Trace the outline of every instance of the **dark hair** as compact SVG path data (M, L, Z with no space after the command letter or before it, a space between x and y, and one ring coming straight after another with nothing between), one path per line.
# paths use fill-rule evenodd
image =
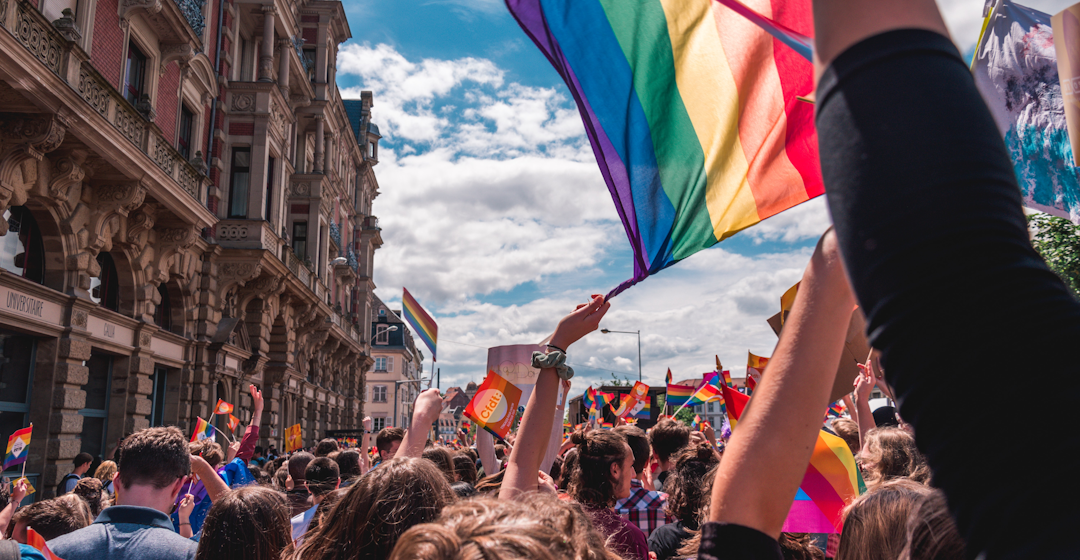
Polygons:
M202 457L210 466L215 467L221 464L225 457L222 447L214 441L209 439L203 439L198 441L188 443L189 454Z
M401 442L404 438L404 430L397 427L386 427L377 433L375 446L381 452L389 452L391 449L394 442Z
M620 434L607 430L594 430L587 432L579 431L572 434L571 439L578 451L578 462L572 476L568 494L584 506L596 508L611 508L616 501L614 484L611 477L611 465L624 461L629 452L626 440Z
M105 506L103 499L104 486L99 479L92 477L84 477L78 481L72 493L83 499L89 507L92 518L96 518Z
M649 432L648 436L650 445L659 458L664 461L670 460L671 456L689 444L691 430L684 424L665 417L657 423Z
M506 470L501 470L494 474L485 476L478 481L475 487L478 493L485 494L491 494L498 497L505 474Z
M20 509L15 513L11 521L11 527L20 522L32 528L46 540L50 540L88 526L93 521L89 507L83 499L72 494L68 494L53 499L36 502Z
M334 461L338 464L340 476L342 480L350 480L361 475L360 466L360 452L354 449L348 449L342 451L335 456Z
M319 503L308 527L306 534L313 534L333 508L347 493L347 488L340 488L326 494Z
M635 458L633 467L636 474L643 471L649 460L650 456L650 445L647 436L644 431L635 426L627 425L615 427L614 431L620 435L623 436L633 453Z
M576 447L571 447L562 457L563 462L559 478L554 480L560 490L565 491L568 489L575 469L577 465L578 451Z
M789 533L785 532L780 534L780 538L778 540L784 560L825 560L825 553L814 545L811 535L807 533Z
M263 454L264 450L262 446L260 445L256 445L253 451L253 455L259 456Z
M309 462L305 470L305 482L310 493L314 496L320 496L330 492L337 488L340 481L340 473L339 468L336 462L326 457L319 457Z
M675 456L675 468L664 484L664 489L668 494L666 511L685 525L695 529L698 525L699 512L710 499L708 488L711 484L713 471L719 463L715 454L708 444L686 447Z
M469 455L459 452L453 455L453 465L458 478L463 482L466 482L474 486L477 482L478 474L474 460L469 457Z
M287 466L280 466L275 472L272 478L273 486L282 491L286 491L287 481L289 474Z
M389 556L401 534L414 525L430 522L437 518L444 507L454 501L455 497L443 474L429 461L416 458L396 458L359 478L332 509L314 533L309 532L293 556L294 559L313 560L380 560Z
M452 483L451 488L456 496L461 499L472 497L478 493L476 489L472 484L462 481Z
M452 454L447 448L434 446L428 448L423 451L421 457L433 462L443 473L446 477L449 484L456 482L456 471Z
M123 439L116 452L116 460L118 468L118 482L126 488L136 484L149 484L158 489L163 489L190 474L190 455L188 450L187 439L177 427L155 427L141 430Z
M504 460L506 457L506 445L499 443L494 446L495 451L496 459L500 461Z
M839 560L891 560L897 558L905 545L907 522L921 500L931 491L929 487L908 479L897 479L880 485L854 500L844 511L844 524L835 558Z
M13 483L5 478L0 481L0 510L5 509L10 502Z
M324 457L335 451L339 451L339 444L335 439L329 438L323 438L316 446L314 454L317 457Z
M288 515L289 507L283 495L271 489L254 485L249 485L227 493L213 503L202 526L201 537L195 557L196 560L277 560L283 550L291 541L291 524Z
M81 452L76 455L73 461L74 467L76 468L80 467L85 464L93 462L94 458L90 453L85 452Z
M298 452L289 457L287 465L289 475L292 477L294 485L300 485L305 479L305 473L308 464L316 458L311 453L305 452Z

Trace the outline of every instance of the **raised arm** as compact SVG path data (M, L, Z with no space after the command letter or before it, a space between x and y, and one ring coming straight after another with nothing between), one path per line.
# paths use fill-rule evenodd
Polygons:
M250 461L259 438L261 420L264 408L264 403L261 391L253 384L248 387L253 401L253 412L251 420L240 443L240 447L235 457L241 459L245 464Z
M442 398L438 389L430 388L420 393L415 402L411 424L405 435L398 452L395 457L414 457L419 458L422 454L428 438L428 430L437 419L442 410Z
M876 427L876 422L869 405L869 396L875 384L872 375L864 370L855 379L853 396L857 413L856 419L859 428L860 450L866 446L868 432Z
M563 440L563 419L565 415L565 405L571 385L570 380L562 380L561 385L561 397L556 407L548 446L544 457L541 463L540 470L544 472L550 471L551 467L559 453L561 444Z
M764 377L732 435L713 486L710 520L755 530L777 539L812 453L843 348L854 300L845 275L834 235L829 231L820 241L804 274L798 295L769 365L769 375Z
M499 495L500 499L512 499L522 492L537 490L537 476L549 443L558 391L559 377L555 368L542 368L519 427L516 444L511 451L503 483ZM549 350L568 350L569 346L587 334L597 329L600 321L610 306L601 296L594 296L591 302L579 305L576 310L560 320L550 340Z
M360 469L361 475L365 474L370 468L370 461L368 451L370 444L370 433L373 427L373 419L370 417L365 417L362 421L362 425L364 432L360 444Z
M207 492L208 497L214 502L218 501L223 495L229 491L229 487L213 468L209 464L206 460L199 456L191 455L191 469L193 474L197 476L202 483Z
M0 535L7 534L7 529L13 516L15 511L27 494L27 481L24 479L19 479L16 483L12 485L11 493L8 505L2 510L0 510Z
M477 452L486 476L497 474L500 470L500 466L496 454L494 445L494 437L487 431L478 427L476 438L476 444Z

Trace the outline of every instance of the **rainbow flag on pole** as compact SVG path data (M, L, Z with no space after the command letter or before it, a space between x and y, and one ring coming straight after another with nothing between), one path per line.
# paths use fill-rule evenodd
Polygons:
M574 97L600 168L616 206L634 254L634 276L611 291L609 298L649 276L756 223L824 192L819 165L813 105L796 100L814 91L812 62L788 46L792 38L812 33L811 0L772 1L770 18L746 19L749 14L706 0L505 0L510 12L563 78ZM767 22L784 40L772 37L758 25Z
M31 440L33 428L33 423L32 425L14 432L9 438L5 459L1 470L5 470L12 466L24 463L27 459L28 454L28 450Z
M667 385L666 400L667 406L676 407L676 408L684 406L691 399L695 392L695 388L688 385L679 385L670 383Z
M583 396L583 404L586 410L597 408L596 403L596 392L594 388L590 385Z
M413 328L418 337L422 340L432 353L432 362L436 361L436 352L438 328L436 323L432 317L426 312L407 290L403 288L403 309L404 317Z
M204 439L216 440L215 435L214 427L205 420L198 416L195 428L190 440L192 442L200 441Z

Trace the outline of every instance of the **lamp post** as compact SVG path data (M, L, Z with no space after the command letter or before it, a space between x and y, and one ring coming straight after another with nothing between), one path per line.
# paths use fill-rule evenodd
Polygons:
M640 330L634 331L620 331L605 329L600 329L603 334L617 333L624 334L633 334L637 335L638 351L639 380L639 382L642 381L642 374L641 351Z

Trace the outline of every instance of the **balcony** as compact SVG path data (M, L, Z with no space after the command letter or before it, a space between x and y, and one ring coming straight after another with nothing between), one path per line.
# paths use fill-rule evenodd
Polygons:
M216 226L215 239L223 248L234 249L244 249L267 250L277 255L282 242L274 233L270 224L262 220L245 220L232 219L228 220L220 220Z
M378 218L374 216L368 216L363 219L362 226L362 230L381 230Z

